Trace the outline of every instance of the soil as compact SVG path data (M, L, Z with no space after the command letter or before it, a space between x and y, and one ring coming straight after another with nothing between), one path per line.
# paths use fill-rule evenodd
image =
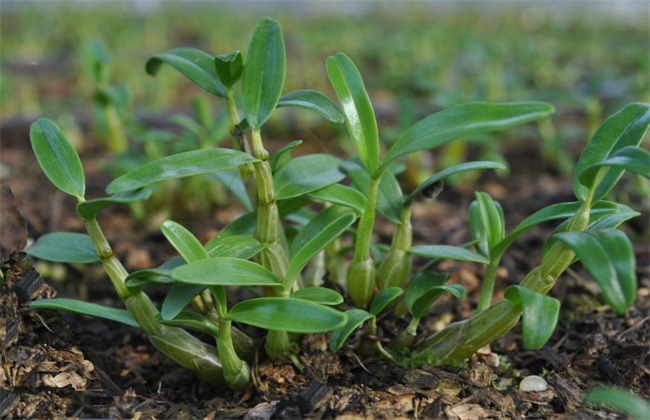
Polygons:
M562 277L551 294L563 302L559 325L548 344L538 351L523 350L519 327L492 345L491 351L474 356L465 368L442 366L404 369L383 359L362 359L347 348L335 354L327 351L327 335L306 336L301 343L301 361L307 367L301 372L290 361L272 363L264 360L262 351L256 361L254 385L242 393L205 385L154 350L140 331L113 323L66 314L30 311L28 301L48 296L79 297L110 306L121 305L99 268L37 264L37 271L20 251L29 239L51 231L84 231L81 223L76 217L73 200L55 191L41 173L29 148L28 126L19 124L3 129L1 163L10 169L2 188L2 290L0 294L0 331L2 367L0 374L0 417L5 418L235 418L258 419L281 418L499 418L623 418L607 409L582 404L584 392L598 386L619 386L649 399L650 283L647 213L625 228L636 244L639 289L637 301L622 317L603 305L597 286L578 265ZM467 211L475 190L487 191L504 206L508 228L547 204L572 200L570 177L554 172L552 164L539 158L541 153L533 140L510 141L503 151L512 168L508 178L485 173L469 187L462 185L446 187L435 203L419 202L413 210L415 243L461 244L469 239ZM160 234L143 222L135 222L125 207L115 207L103 213L100 220L118 256L130 271L157 265L174 254ZM445 300L435 307L419 332L422 338L446 323L468 316L477 303L482 268L469 264L447 263L440 266L466 287L469 296L461 302ZM554 227L545 224L525 235L505 257L498 284L499 291L519 281L539 260L540 248ZM205 241L236 215L239 208L219 206L206 213L186 211L181 221ZM89 198L100 196L110 177L103 168L107 158L97 149L87 147L82 158L87 176ZM518 389L522 378L532 374L545 376L549 386L545 392L523 392ZM388 326L408 322L391 314L380 319L380 338L391 335ZM391 226L379 224L379 235L388 239ZM639 200L630 188L622 197ZM152 298L159 301L163 295L152 289Z

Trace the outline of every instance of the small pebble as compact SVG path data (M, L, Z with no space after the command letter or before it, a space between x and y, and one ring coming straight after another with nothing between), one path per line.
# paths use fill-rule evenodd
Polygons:
M531 375L524 378L521 382L519 386L520 391L525 392L542 392L547 390L548 386L547 381L543 378L539 376L535 375Z

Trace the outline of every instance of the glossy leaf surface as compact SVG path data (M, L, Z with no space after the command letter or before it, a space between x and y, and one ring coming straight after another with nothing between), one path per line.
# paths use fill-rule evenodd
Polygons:
M175 48L165 53L155 55L146 62L145 69L148 74L154 76L158 73L163 64L171 66L197 85L203 89L219 97L225 97L225 88L218 75L215 69L214 58L206 53L195 48L183 47Z
M328 57L326 61L326 67L329 78L343 110L348 131L356 151L363 164L371 174L379 167L379 137L375 115L359 71L349 57L342 53L338 53L334 56Z
M347 316L347 322L341 327L333 331L331 335L330 346L330 351L338 351L343 345L350 335L361 325L365 322L375 317L373 314L361 309L351 309L344 312Z
M401 287L388 287L388 288L381 290L373 299L370 306L369 311L372 315L377 316L392 302L403 294L403 291Z
M169 320L174 318L182 311L186 308L193 298L203 292L207 286L203 285L199 285L175 282L166 296L161 307L160 317L165 320Z
M236 322L240 322L269 330L283 331L299 333L317 333L331 331L344 325L347 320L346 314L331 308L305 300L290 298L270 298L262 298L248 299L233 306L227 314L227 319Z
M129 274L125 280L127 287L131 290L136 290L147 284L169 284L173 283L173 279L171 277L171 270L186 263L184 259L180 257L173 257L168 260L158 267L154 268L139 270Z
M307 287L298 290L292 293L290 297L297 299L301 299L324 305L337 305L343 303L344 299L341 294L332 289L324 287Z
M323 188L309 193L310 196L319 200L333 204L336 204L348 207L354 210L360 215L363 211L367 202L365 196L356 189L339 184L333 184Z
M177 281L193 284L208 286L213 286L218 285L225 286L229 285L250 286L281 286L280 282L274 274L262 266L256 263L242 259L227 257L216 257L208 259L192 262L172 270L172 277Z
M243 259L247 259L251 258L261 251L265 246L252 236L250 235L222 236L217 235L210 240L204 247L210 257L233 257Z
M606 159L588 168L581 174L580 178L581 184L587 184L597 176L597 172L601 170L605 167L615 168L632 172L650 179L650 152L639 147L631 146L626 146L610 156Z
M282 167L291 161L291 151L303 143L303 140L295 140L290 142L283 146L271 155L269 159L269 162L274 173L278 171Z
M457 284L447 285L443 284L448 280L449 275L427 272L421 272L413 278L409 284L406 295L406 304L409 311L415 319L420 319L428 312L435 301L445 292L449 292L458 299L462 299L465 295L465 291L463 287Z
M636 296L637 282L636 277L634 252L630 241L622 231L613 229L595 231L577 232L567 232L556 234L555 237L571 248L583 265L590 273L601 288L605 302L614 310L619 313L624 313L634 300Z
M278 22L269 18L263 18L258 24L250 42L242 78L243 107L246 120L251 129L256 130L267 120L276 106L281 95L284 83L286 68L285 46L280 26Z
M280 168L274 176L275 191L277 200L282 200L295 197L309 193L342 180L345 176L338 168L341 161L337 157L324 154L313 154L292 159L285 165Z
M487 264L489 261L485 256L461 247L444 245L423 245L419 246L414 246L408 251L412 254L429 258L444 259L450 259L454 260L475 262Z
M94 219L99 212L113 204L121 204L132 203L148 199L153 192L149 189L143 189L141 190L133 191L120 194L116 194L112 196L95 199L82 202L77 205L77 212L82 219L89 220Z
M277 107L297 107L309 110L332 122L339 123L343 123L345 119L342 113L331 99L325 95L315 90L298 90L282 96L279 100Z
M393 144L384 161L383 166L401 157L417 151L435 148L456 139L479 134L503 130L548 116L555 110L551 105L539 102L523 102L521 103L505 103L501 104L479 103L462 104L442 111L425 118L412 127Z
M107 194L116 194L134 190L162 181L229 169L247 163L257 161L251 155L236 150L216 148L189 151L166 157L143 165L136 169L113 180L106 189Z
M49 119L41 118L31 125L30 136L32 147L40 167L51 182L60 190L65 193L81 199L85 194L85 178L81 161L78 154L59 127Z
M650 104L640 103L631 103L611 116L601 125L585 148L576 166L573 185L575 194L578 199L583 201L587 198L589 190L594 189L592 201L596 202L603 198L618 181L625 170L620 168L611 168L601 177L597 171L584 174L593 166L601 163L620 150L627 146L638 146L647 130L650 123Z
M342 234L356 219L356 214L346 207L332 206L319 214L310 221L300 232L294 240L290 250L290 262L286 276L286 281L292 282L304 267L315 255L326 247L331 242Z
M157 320L161 323L165 325L182 328L204 333L216 337L218 336L218 327L208 319L202 315L195 312L186 311L182 311L172 319L166 319L162 317L158 317Z
M26 253L34 257L53 262L70 263L90 263L100 261L92 241L88 235L79 233L59 232L55 232L42 235L35 244L25 250Z
M188 230L181 225L171 220L167 220L162 223L161 229L162 233L172 245L187 262L193 262L209 258L208 254L196 237Z
M231 53L219 55L215 57L214 64L217 75L225 87L230 88L240 79L242 74L244 65L243 62L243 56L240 51L235 51Z
M497 162L485 161L478 161L474 162L469 162L456 165L445 169L437 173L429 178L421 184L412 192L408 196L404 201L407 203L412 201L425 190L437 182L445 179L446 177L471 170L488 169L506 169L505 165Z
M560 311L560 301L548 296L520 286L515 285L507 288L505 292L505 298L522 307L522 323L523 341L525 349L534 350L543 347L548 341L555 329Z
M127 310L108 307L89 302L74 299L60 298L54 298L52 299L43 299L30 302L30 308L38 310L51 310L64 311L104 319L121 323L136 328L140 327Z

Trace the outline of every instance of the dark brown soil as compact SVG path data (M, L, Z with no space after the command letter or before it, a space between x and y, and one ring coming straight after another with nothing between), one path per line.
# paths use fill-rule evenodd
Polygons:
M1 162L11 170L2 194L3 281L0 296L0 337L2 364L0 375L0 418L250 418L437 418L613 418L617 414L581 403L585 391L600 385L625 387L646 398L650 397L648 346L650 342L650 280L647 214L626 228L636 244L639 287L637 302L624 316L617 315L603 305L597 288L579 266L562 277L551 294L563 302L560 324L549 343L541 350L532 352L523 350L519 328L492 345L492 352L475 356L465 369L440 366L406 370L382 359L361 359L348 349L335 354L327 350L327 335L307 336L302 341L301 361L307 368L301 373L289 362L269 363L260 354L255 367L255 386L238 393L205 385L155 351L141 332L116 324L83 317L28 310L28 300L51 295L81 297L110 306L120 305L98 267L38 265L45 280L16 251L23 247L27 233L31 239L51 231L83 231L83 226L75 216L73 200L56 192L42 175L28 147L28 133L24 130L4 132ZM459 244L467 240L467 208L475 189L487 191L504 206L508 228L536 210L553 203L571 200L571 180L552 171L531 141L509 143L505 154L512 167L507 179L484 173L474 188L447 188L435 203L419 203L414 210L415 242ZM126 208L114 208L99 219L117 253L130 271L156 265L174 253L157 232L131 219ZM467 288L468 296L463 302L443 301L424 323L423 337L441 325L468 315L477 302L481 271L477 266L455 263L442 266ZM504 260L498 290L518 282L539 260L541 247L554 226L541 226L523 237ZM204 241L232 218L236 210L221 207L207 215L189 214L183 222ZM103 155L88 149L83 158L89 185L88 197L99 196L110 178L102 169ZM520 392L520 380L530 374L545 375L550 387L544 392ZM390 314L380 321L380 326L405 323ZM65 281L52 281L52 274L63 267ZM390 227L379 225L379 234L390 236Z

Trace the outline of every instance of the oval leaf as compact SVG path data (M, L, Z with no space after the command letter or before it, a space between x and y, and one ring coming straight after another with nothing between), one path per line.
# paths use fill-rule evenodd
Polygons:
M472 103L459 105L442 111L425 118L413 126L399 139L395 142L389 151L380 170L396 159L417 151L434 148L459 138L506 129L545 117L551 114L555 110L551 105L539 102L524 102L518 103L491 104L487 103Z
M107 194L116 194L134 190L162 181L229 169L247 163L257 161L252 156L246 153L230 149L214 148L216 149L207 149L195 150L165 157L141 166L135 170L121 176L111 182L106 189Z
M338 351L343 345L350 335L363 323L370 319L375 318L373 314L361 309L351 309L344 312L347 316L347 322L341 327L333 331L331 335L330 346L330 351Z
M293 281L308 262L319 252L335 239L339 237L356 219L356 214L346 207L332 206L316 216L304 227L293 241L290 252L291 256L285 279L285 285L289 285Z
M413 317L420 320L430 309L434 302L446 291L449 292L460 300L464 296L465 292L464 288L459 285L451 285L445 286L444 284L448 279L450 275L428 272L421 272L414 277L409 284L407 291L405 300L407 308Z
M286 68L285 46L279 22L269 18L264 18L258 24L249 45L246 62L243 72L242 87L244 114L249 126L254 130L258 129L269 117L276 106L280 97L284 83Z
M171 220L167 220L162 223L161 230L163 234L171 244L188 263L206 259L210 257L199 241L191 232L179 224Z
M203 89L219 97L225 97L225 88L218 76L215 69L214 58L204 52L194 48L184 47L175 48L165 53L155 55L147 61L145 68L147 73L154 76L158 73L163 64L168 64Z
M306 109L311 111L332 122L339 123L343 123L345 119L342 113L330 98L319 92L314 90L298 90L285 95L281 97L276 107L297 107Z
M614 310L619 313L624 313L634 300L636 296L637 285L634 254L632 246L627 236L621 231L613 229L595 231L577 232L567 232L556 234L556 238L571 248L583 265L590 273L601 288L605 302Z
M296 158L291 160L274 174L274 180L276 196L277 201L295 197L309 193L342 180L345 176L338 168L341 162L340 159L334 156L323 154L314 154Z
M310 196L328 203L340 205L348 207L354 210L359 214L363 213L366 203L366 199L364 195L357 190L353 188L338 184L333 184L323 188L309 193Z
M443 170L430 177L415 189L404 201L408 203L412 201L426 189L438 182L445 179L446 177L470 170L487 169L506 169L506 166L498 162L484 161L478 161L476 162L469 162L456 165Z
M547 343L555 329L560 311L560 301L529 289L515 285L507 288L505 292L505 298L522 307L522 322L523 342L526 349L533 350L541 348Z
M35 244L25 250L26 253L34 257L53 262L70 263L90 263L100 261L95 248L91 239L88 235L79 233L57 232L46 234L40 237Z
M279 149L270 156L269 160L273 173L277 172L283 166L290 162L291 158L291 150L302 144L303 140L294 140Z
M104 319L121 323L136 328L140 327L127 310L108 307L89 302L74 299L60 298L53 299L43 299L30 302L30 308L38 310L51 310L64 311Z
M113 204L119 203L121 204L128 203L132 203L148 199L153 192L149 189L143 189L135 191L120 194L116 194L109 197L105 197L82 202L77 205L77 212L81 218L88 220L95 219L97 214L102 210Z
M423 245L421 246L414 246L408 251L412 254L429 258L442 259L449 259L453 260L477 262L479 263L488 264L489 260L485 256L461 247L442 245Z
M198 295L204 291L206 287L205 285L200 285L188 284L176 282L172 286L165 299L161 308L160 317L165 320L169 320L175 318L180 312L184 310L194 297Z
M296 291L291 294L292 298L305 300L324 305L337 305L343 303L344 299L342 295L334 290L323 287L307 287Z
M370 173L374 173L379 164L379 137L375 115L359 71L349 57L342 53L338 53L334 56L328 57L326 61L326 67L328 75L342 108L349 134L352 140L357 153L366 168Z
M380 291L373 299L370 306L369 312L374 315L377 316L392 302L404 293L401 287L390 287Z
M601 125L583 151L576 167L573 184L575 196L583 202L588 195L588 191L593 190L592 202L596 202L603 198L618 181L625 170L620 168L611 168L601 177L598 171L583 174L590 168L602 162L619 150L627 146L638 146L650 124L650 104L640 103L633 103L626 106L618 112L611 116Z
M251 325L269 330L284 331L299 333L316 333L332 331L340 327L346 323L348 317L343 313L331 308L301 299L287 298L256 298L241 302L232 307L228 313L226 319Z
M223 286L231 285L246 286L280 286L282 285L274 274L262 266L256 263L242 259L227 257L217 257L208 259L192 262L172 270L171 275L177 281L193 284L208 286L222 285Z
M243 70L243 56L240 51L236 51L229 54L217 55L214 60L215 69L220 80L227 88L231 88L241 77Z
M32 124L30 131L31 144L40 167L51 182L60 190L79 199L83 198L85 194L85 179L82 165L78 154L59 127L49 119L41 118Z

